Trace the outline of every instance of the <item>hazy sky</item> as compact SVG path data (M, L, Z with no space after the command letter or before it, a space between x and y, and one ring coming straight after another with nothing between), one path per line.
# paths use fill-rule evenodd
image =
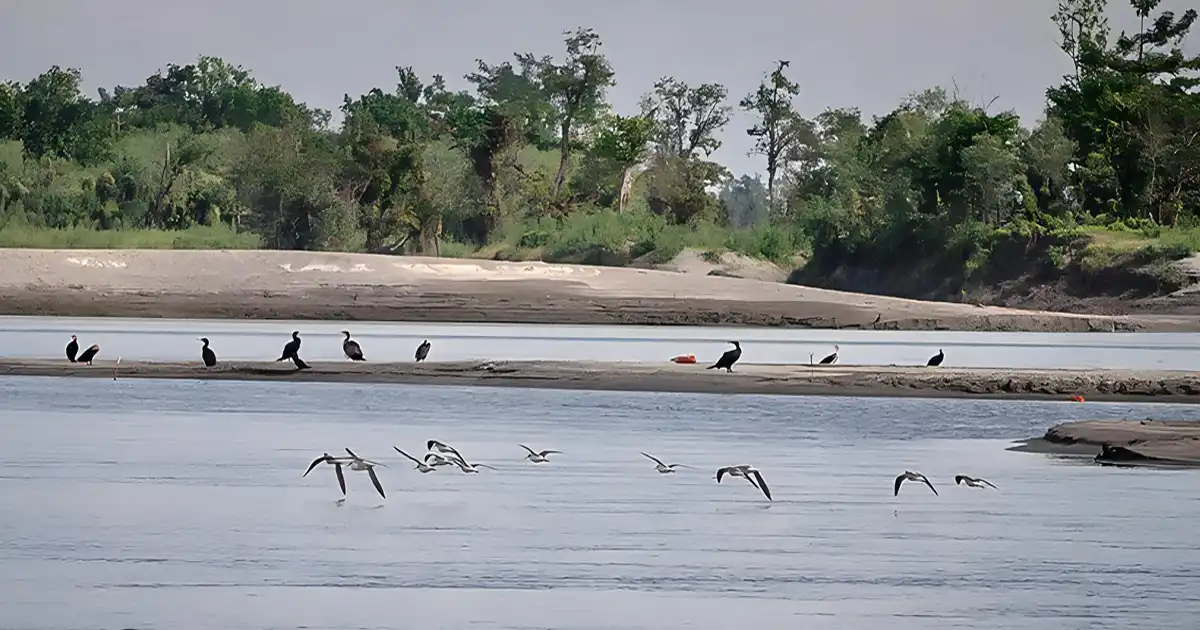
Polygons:
M336 110L345 92L355 96L375 86L393 89L396 65L412 65L421 75L444 74L452 88L466 87L461 75L472 70L477 57L493 63L510 59L513 51L562 55L562 30L583 26L596 29L617 72L618 83L609 96L620 113L635 113L637 101L659 76L674 76L689 83L718 82L728 86L733 104L752 89L778 58L791 60L791 75L803 88L799 107L810 116L829 106L858 106L868 115L885 113L911 92L956 81L964 97L983 102L999 97L993 108L1016 109L1030 125L1042 114L1045 88L1060 81L1070 64L1057 46L1057 29L1049 20L1055 0L754 0L611 0L603 3L566 0L444 0L435 3L398 0L206 0L3 0L0 24L0 78L26 81L53 65L80 68L91 96L97 86L135 85L170 62L185 64L206 53L246 67L266 84L279 84L308 104ZM718 158L736 172L762 171L761 158L748 156L747 117L738 114L729 125ZM1112 0L1113 29L1135 26L1127 1ZM1162 5L1182 11L1185 1L1167 0Z

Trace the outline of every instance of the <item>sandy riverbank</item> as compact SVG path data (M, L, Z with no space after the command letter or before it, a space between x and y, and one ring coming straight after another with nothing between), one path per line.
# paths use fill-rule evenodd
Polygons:
M937 397L1070 400L1073 395L1083 395L1086 400L1200 403L1200 374L1184 372L960 369L852 366L822 367L739 364L733 373L705 370L703 365L565 361L493 361L402 363L313 362L311 370L297 371L290 363L234 362L207 369L192 363L120 362L118 378L166 378L393 383L474 386L509 386L564 389L749 394ZM1 359L0 375L70 376L112 378L115 360L98 361L92 366L73 365L62 361Z
M1131 466L1175 466L1200 467L1200 421L1168 420L1121 420L1093 420L1065 423L1050 428L1043 437L1026 440L1010 449L1016 451L1066 455L1090 455L1100 464Z
M4 249L0 251L0 315L109 316L187 318L319 319L550 324L622 324L733 325L925 330L1081 332L1096 331L1200 331L1200 318L1159 316L1106 317L919 301L825 290L771 282L642 269L350 254L271 251L120 250L48 250Z

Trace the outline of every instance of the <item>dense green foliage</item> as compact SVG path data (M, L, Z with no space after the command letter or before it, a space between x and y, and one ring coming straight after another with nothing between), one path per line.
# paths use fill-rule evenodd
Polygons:
M299 104L282 88L262 85L247 71L212 56L150 76L143 85L102 90L94 101L80 94L80 71L55 67L28 82L0 85L0 225L37 245L37 230L62 229L87 242L79 230L210 231L178 241L184 247L225 239L228 246L522 256L621 262L653 252L666 257L686 245L735 249L782 262L803 249L816 267L883 266L934 257L970 267L988 259L999 241L1084 234L1091 225L1137 232L1194 227L1200 214L1200 99L1195 90L1200 61L1179 51L1197 14L1157 11L1158 0L1130 0L1143 25L1136 33L1112 36L1103 17L1105 0L1062 0L1053 16L1075 71L1047 92L1046 117L1029 129L1011 112L994 112L936 88L915 94L887 114L866 121L857 109L830 109L809 120L794 109L803 81L789 78L786 60L773 65L753 92L733 101L719 84L690 85L668 76L652 85L636 115L617 115L605 100L617 78L596 33L585 28L567 34L559 57L521 53L499 63L482 61L465 77L472 89L451 92L440 75L423 80L412 67L398 67L396 86L345 97L337 129L330 113ZM755 153L765 158L766 179L735 177L710 158L735 106L754 114ZM175 242L151 236L106 242Z

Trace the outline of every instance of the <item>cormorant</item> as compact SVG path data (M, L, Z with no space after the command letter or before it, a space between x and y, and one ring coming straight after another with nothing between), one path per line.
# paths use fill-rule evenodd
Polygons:
M341 331L346 336L342 345L345 356L354 361L366 361L359 343L351 340L349 331Z
M202 351L202 359L205 366L210 368L215 366L217 363L217 359L214 351L209 346L210 342L208 338L199 338L199 340L203 342Z
M727 351L719 358L717 362L705 369L719 369L723 368L732 373L732 367L740 358L742 352L739 341L729 341L735 346L732 350Z
M944 353L942 349L939 349L939 353L933 356L929 359L927 363L927 367L940 366L944 360Z
M835 351L831 354L823 358L819 363L821 365L831 365L837 362L840 349L839 345L835 345Z
M430 342L428 340L424 340L418 347L415 354L415 358L418 363L426 359L429 353L431 346Z
M77 358L77 362L91 365L94 358L98 353L100 349L99 344L93 344L82 352Z
M298 330L292 333L292 340L285 344L281 357L275 360L277 362L291 359L298 369L308 369L310 366L303 361L298 355L298 351L301 345L301 341Z
M79 346L76 335L71 335L71 340L66 347L66 356L71 363L77 362L76 356L78 352Z

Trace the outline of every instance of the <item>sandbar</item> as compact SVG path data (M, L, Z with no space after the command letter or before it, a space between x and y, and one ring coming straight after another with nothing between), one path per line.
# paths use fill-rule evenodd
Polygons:
M1200 421L1182 420L1147 420L1121 419L1088 420L1060 424L1048 429L1044 436L1023 441L1008 450L1065 455L1090 455L1098 464L1124 466L1178 467L1200 467Z
M293 251L225 250L72 250L0 249L0 315L149 317L191 319L275 319L548 324L728 325L838 329L1066 332L1200 332L1200 317L1163 315L1103 316L924 301L834 291L774 282L660 270L577 265Z
M124 378L357 382L465 386L507 386L557 389L699 393L903 397L946 397L1072 401L1076 395L1092 401L1123 401L1200 403L1200 373L1178 371L961 369L906 367L737 364L733 373L705 369L704 364L680 365L665 363L573 361L482 361L406 363L312 362L311 369L298 371L288 362L228 362L209 369L195 363L121 361L119 368L113 360L97 361L91 367L58 360L0 359L0 375L83 377Z

